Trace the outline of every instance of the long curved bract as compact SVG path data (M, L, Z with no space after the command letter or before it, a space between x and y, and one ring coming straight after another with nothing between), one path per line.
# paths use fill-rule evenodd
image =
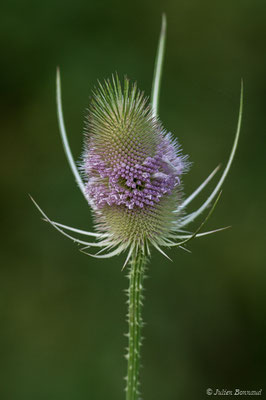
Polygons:
M74 160L73 157L69 144L66 131L64 122L62 106L61 91L61 86L60 73L59 68L57 68L56 81L56 92L57 112L59 125L60 135L62 140L63 146L69 165L77 183L82 193L86 200L87 201L85 194L85 187Z
M243 105L243 81L241 81L240 103L238 119L237 127L234 141L233 145L227 164L219 181L215 188L211 194L198 210L195 211L183 218L180 223L178 227L183 227L187 225L194 220L208 207L215 197L220 190L227 176L232 164L236 151L238 144L240 133L242 119Z
M151 99L151 103L154 117L158 116L159 100L161 82L162 72L164 57L165 48L166 34L167 23L166 16L164 13L162 16L162 22L160 35L157 52L155 63L153 81L152 86Z

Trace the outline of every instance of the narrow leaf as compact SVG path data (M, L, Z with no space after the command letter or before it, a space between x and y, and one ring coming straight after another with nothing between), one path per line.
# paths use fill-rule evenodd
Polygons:
M186 217L183 220L180 224L180 228L181 227L185 226L197 218L209 205L215 197L220 190L227 176L232 164L236 151L238 144L240 133L242 117L243 105L243 83L241 80L240 106L237 127L234 141L232 149L230 155L229 159L222 175L218 183L215 188L211 194L198 210L190 214Z
M152 107L153 111L153 115L156 117L158 115L159 99L161 82L162 72L164 57L165 48L166 34L166 29L167 25L166 16L164 13L162 16L162 22L160 35L155 63L153 81L152 85L151 102Z
M87 201L85 194L85 187L73 158L71 150L69 144L65 127L64 122L62 106L61 93L61 88L60 73L59 68L57 68L56 81L56 95L57 107L57 111L59 126L60 133L66 157L73 174L78 185L82 193L86 200Z

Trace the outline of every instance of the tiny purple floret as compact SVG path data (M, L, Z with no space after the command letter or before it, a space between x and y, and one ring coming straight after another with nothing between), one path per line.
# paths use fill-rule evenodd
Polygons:
M86 174L89 178L86 187L86 191L88 198L92 203L96 209L100 209L107 205L110 206L115 205L124 206L131 210L135 208L152 207L154 203L158 203L163 196L170 194L177 185L180 185L180 178L184 170L185 166L182 156L179 156L176 150L176 144L169 134L161 137L154 156L147 156L140 165L139 160L138 151L133 148L127 148L123 154L114 148L113 155L107 162L104 148L102 151L102 156L93 144L93 137L90 141L89 157L86 160L85 168Z

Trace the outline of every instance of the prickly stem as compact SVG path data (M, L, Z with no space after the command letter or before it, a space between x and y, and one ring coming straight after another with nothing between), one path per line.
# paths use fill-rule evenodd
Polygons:
M145 256L142 248L137 248L133 253L131 259L129 275L128 304L128 322L129 326L128 337L128 350L127 357L128 363L127 367L126 388L126 400L137 400L139 395L139 379L140 357L141 336L142 320L141 312L143 293L143 281L145 266L147 262L147 257Z

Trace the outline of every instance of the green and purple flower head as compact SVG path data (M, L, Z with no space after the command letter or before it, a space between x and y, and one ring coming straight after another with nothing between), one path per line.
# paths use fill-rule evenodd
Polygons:
M198 233L215 206L223 183L231 166L238 142L242 112L242 88L237 130L232 150L226 167L216 187L199 209L186 215L186 207L201 191L219 170L218 166L199 187L185 200L183 194L182 177L189 167L188 157L183 155L177 139L164 128L158 116L158 105L165 39L165 21L164 17L156 61L151 99L150 100L133 84L126 77L121 84L117 74L94 89L88 109L86 124L83 157L78 169L73 159L69 145L64 124L61 100L61 90L59 69L57 75L57 100L60 131L68 161L79 187L93 212L96 232L88 232L51 221L35 202L45 219L64 235L83 246L82 251L87 253L88 247L101 247L100 251L90 255L100 258L111 257L127 250L126 265L134 249L141 248L144 254L150 255L150 245L168 257L161 247L184 247L187 242L196 237L214 232ZM194 233L184 232L185 227L209 207L212 202L214 203L204 221ZM95 242L88 242L69 235L66 230L97 238Z
M136 84L132 85L125 78L123 88L117 77L101 85L94 93L89 110L85 140L83 166L86 196L95 216L97 231L104 233L109 233L110 244L124 246L129 249L132 245L144 247L154 243L167 240L178 227L178 218L174 212L180 206L182 194L181 187L181 178L187 167L186 157L182 156L178 143L171 134L166 132L157 117L153 116L152 110L144 96L137 88Z

